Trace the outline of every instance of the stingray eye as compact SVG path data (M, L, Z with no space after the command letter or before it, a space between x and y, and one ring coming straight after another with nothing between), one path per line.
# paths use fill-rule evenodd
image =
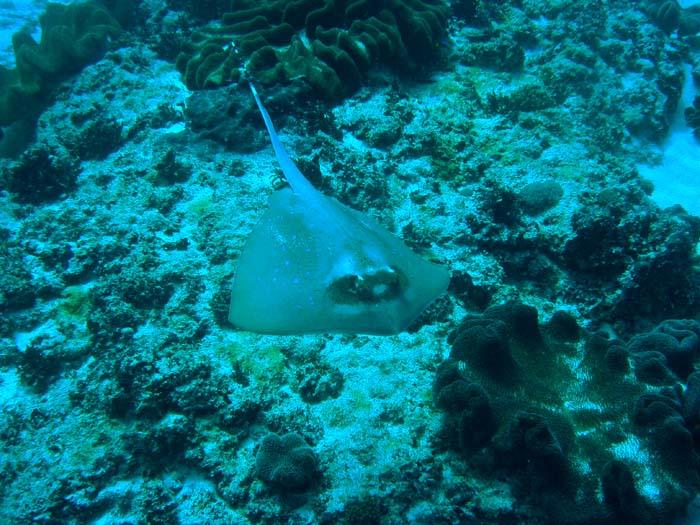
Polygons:
M332 281L328 288L329 294L334 302L343 304L362 303L375 303L393 299L400 295L406 280L405 276L396 267L392 266L367 272L362 274L351 274L342 276Z
M376 301L393 299L399 295L403 289L406 279L401 272L397 268L392 266L367 275L366 280L371 289L372 295Z

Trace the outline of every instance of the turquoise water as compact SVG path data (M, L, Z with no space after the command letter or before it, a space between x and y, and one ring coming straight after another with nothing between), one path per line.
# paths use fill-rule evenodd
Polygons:
M248 1L120 0L51 3L9 1L0 5L0 524L50 523L317 524L694 524L700 480L700 148L699 140L700 2L391 0Z
M687 211L696 216L700 216L700 187L698 183L698 172L700 164L700 150L697 146L697 140L692 130L686 123L684 112L685 108L692 105L697 93L692 77L692 67L686 63L683 70L684 74L683 89L681 99L673 116L668 137L660 146L659 151L662 158L660 164L652 166L642 164L639 168L641 175L651 181L654 185L654 191L651 196L659 206L664 207L680 205Z

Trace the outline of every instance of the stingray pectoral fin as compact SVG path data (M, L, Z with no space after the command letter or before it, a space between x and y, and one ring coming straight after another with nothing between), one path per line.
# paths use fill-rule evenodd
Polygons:
M416 255L401 241L370 218L318 193L314 197L313 205L286 188L271 195L268 209L251 234L240 258L233 286L229 320L239 328L259 333L290 334L329 332L342 333L393 334L405 330L427 305L447 289L449 274L446 268L428 262Z

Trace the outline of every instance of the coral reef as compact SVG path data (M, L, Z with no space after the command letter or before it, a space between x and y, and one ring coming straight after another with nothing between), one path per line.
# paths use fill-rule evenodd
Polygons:
M433 391L436 405L445 411L443 445L459 451L486 476L498 472L508 477L519 497L535 503L547 513L546 523L656 523L683 509L687 501L676 501L675 482L699 488L700 480L696 470L699 443L694 440L698 375L692 372L698 355L700 323L692 320L666 320L650 332L633 337L626 346L597 334L586 334L586 354L577 370L579 387L564 362L573 354L580 330L562 311L546 325L539 326L536 309L512 303L487 309L481 316L466 318L450 335L451 355L437 369ZM646 441L643 447L660 459L652 464L644 461L644 453L616 455L628 434L637 434ZM627 359L631 360L638 380L659 387L651 392L623 375ZM662 498L646 498L640 491L641 484L654 483ZM600 483L603 488L603 505L598 505L592 493ZM687 381L686 393L661 385L672 385ZM654 353L655 366L639 356ZM611 434L606 427L615 420L616 431ZM661 471L671 472L671 479L665 478ZM621 422L625 414L631 423Z
M15 69L0 67L0 126L7 126L18 120L36 118L47 102L47 98L59 82L69 75L78 71L86 65L96 61L105 51L109 38L115 36L120 30L119 24L101 4L94 2L84 2L65 5L50 3L40 18L42 35L38 44L28 32L19 32L13 35L13 45L16 65Z
M298 0L293 2L270 0L261 4L240 0L222 18L222 24L203 29L195 34L176 62L188 86L194 89L218 87L236 82L239 78L244 61L249 74L264 85L297 83L302 81L313 90L316 97L336 101L353 93L361 84L363 77L372 65L383 63L404 71L427 65L446 27L448 7L442 0L384 0L380 2L336 0Z
M643 4L645 11L647 11L661 29L668 33L678 30L680 35L694 35L700 32L700 6L694 5L683 9L677 0L646 0Z
M0 523L34 523L440 523L612 525L620 523L656 525L694 520L692 501L700 490L700 270L697 251L700 220L677 206L661 207L652 184L640 178L640 164L662 162L658 154L681 96L684 64L700 64L696 37L679 30L685 14L669 2L665 32L641 4L630 0L450 2L455 16L445 23L442 1L344 0L103 2L124 29L104 59L47 88L36 130L36 144L16 159L0 158ZM404 332L392 337L358 335L260 336L232 329L226 318L238 259L270 196L282 183L245 85L216 85L246 67L259 86L283 143L314 187L373 218L412 248L451 266L449 291ZM307 76L288 77L315 65L328 73L333 91L317 92ZM184 41L186 74L217 89L188 87L173 61ZM410 28L424 28L425 54L411 46ZM364 31L379 45L353 57ZM18 120L3 130L6 140L26 124ZM12 14L31 3L14 2ZM695 123L697 101L688 113Z

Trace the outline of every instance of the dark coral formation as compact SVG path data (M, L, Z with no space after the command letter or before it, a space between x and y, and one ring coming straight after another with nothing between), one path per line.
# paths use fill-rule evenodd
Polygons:
M454 270L451 275L449 290L464 306L471 310L481 311L487 307L493 294L493 290L489 290L487 287L478 285L474 283L472 277L466 272L459 270Z
M317 468L317 459L314 452L300 435L295 433L290 433L280 436L273 434L267 435L262 441L256 455L256 474L263 481L283 490L297 490L307 488L311 483Z
M684 113L687 125L691 128L696 139L700 141L700 96L696 96L693 101L693 105L686 108L685 109Z
M267 138L259 132L258 128L253 124L259 121L255 113L256 109L248 105L249 93L234 86L230 86L220 89L203 92L194 92L188 99L185 114L190 129L196 133L200 138L212 140L221 144L231 151L245 153L258 150L265 146Z
M677 500L676 481L687 487L700 487L698 473L700 376L694 371L698 356L700 323L690 320L668 320L624 344L600 334L584 334L572 316L559 311L549 323L540 327L536 310L515 302L487 309L481 316L465 318L448 338L453 350L437 371L433 389L436 405L445 411L443 444L464 454L485 476L505 476L518 498L538 505L546 515L544 523L659 523L684 510L685 502ZM649 451L658 456L665 475L653 475L661 496L652 500L642 495L639 486L641 474L649 465L646 461L616 457L611 450L620 448L630 432L639 436ZM652 352L663 368L661 383L653 372L648 379L638 372L645 366L637 357ZM564 362L577 353L575 346L580 337L585 335L584 356L575 373ZM631 357L641 384L624 375ZM594 492L602 485L603 504L597 504ZM687 382L686 392L670 385ZM586 398L578 398L576 392L587 392Z
M109 38L115 36L120 30L119 24L101 4L93 2L83 2L66 5L49 3L40 20L42 35L41 40L38 44L28 32L21 31L12 36L17 69L0 68L0 126L6 126L20 119L36 117L53 88L68 75L77 72L86 65L96 61L105 51Z
M651 520L653 515L650 511L649 506L641 496L635 482L634 475L628 466L623 461L613 460L605 465L601 479L601 485L604 503L609 510L614 523L627 524L645 524Z
M700 352L700 323L689 320L666 320L657 326L653 331L635 336L628 344L628 352L637 359L636 372L639 380L653 384L666 384L675 382L679 378L685 380L694 370L694 363ZM640 377L640 367L642 371L644 377Z
M17 201L24 203L36 204L57 199L75 188L78 174L78 161L64 150L40 144L26 151L5 175L2 186L6 188L13 194Z
M604 300L598 303L596 314L629 323L643 317L656 323L669 316L681 317L694 316L700 302L700 280L695 269L696 261L695 246L700 239L700 220L677 209L659 211L647 205L642 205L644 197L638 189L629 189L619 186L617 191L604 190L594 197L582 199L582 208L574 214L572 222L574 236L565 243L561 255L564 266L575 281L606 289L614 285L615 292L607 294Z
M316 91L320 98L335 100L353 93L360 85L364 75L373 64L384 63L404 72L427 64L446 28L448 5L441 0L383 0L379 2L339 0L272 0L262 3L238 0L223 17L221 26L210 26L195 34L176 62L191 89L219 87L235 82L239 79L244 62L249 73L262 84L287 84L302 80Z
M677 0L648 0L642 4L644 9L649 14L660 28L665 32L670 33L677 30L680 35L694 35L700 31L700 6L694 5L683 9Z

